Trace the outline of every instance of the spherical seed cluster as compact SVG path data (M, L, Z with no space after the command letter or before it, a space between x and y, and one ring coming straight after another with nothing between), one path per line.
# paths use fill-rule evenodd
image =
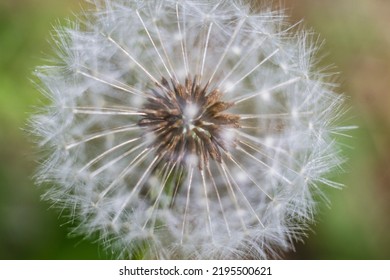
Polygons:
M34 130L50 154L42 165L37 179L53 183L45 197L60 207L68 208L78 224L76 231L89 235L99 232L101 240L121 257L162 258L274 258L279 252L291 248L293 241L299 239L307 225L312 221L315 203L312 195L320 193L321 185L341 186L326 179L325 175L341 163L332 135L344 129L333 124L340 114L342 97L333 93L333 85L326 75L313 69L316 47L308 33L286 24L284 14L264 4L261 11L252 11L250 6L238 0L154 0L148 1L94 0L97 9L68 27L58 28L54 37L59 56L53 65L41 67L36 72L42 83L42 91L52 100L45 112L32 118Z

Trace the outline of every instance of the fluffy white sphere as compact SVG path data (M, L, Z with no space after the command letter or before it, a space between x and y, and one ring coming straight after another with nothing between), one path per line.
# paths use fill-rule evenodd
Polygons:
M254 11L241 1L209 0L153 0L149 1L95 0L96 9L68 27L58 28L54 37L58 56L54 65L40 67L37 72L44 92L51 100L51 105L33 119L34 131L42 139L41 143L51 154L43 163L37 179L53 183L45 197L60 207L69 208L79 224L77 231L88 235L99 233L102 240L116 251L119 257L220 259L249 258L275 258L282 250L288 250L312 220L315 203L312 196L324 185L340 186L324 178L330 171L341 163L332 135L340 130L335 124L342 106L342 97L334 93L329 77L313 69L316 46L308 33L286 23L284 14L264 5L260 11Z

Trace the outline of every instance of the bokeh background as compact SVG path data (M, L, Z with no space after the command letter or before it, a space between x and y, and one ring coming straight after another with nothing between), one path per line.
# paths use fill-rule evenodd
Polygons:
M340 92L348 96L351 109L346 118L346 123L360 127L350 133L352 137L342 140L345 147L344 152L349 159L343 174L336 174L336 179L347 186L342 190L325 190L332 203L330 207L320 202L317 219L304 243L296 245L295 251L285 255L289 259L390 259L390 0L284 0L284 5L287 9L293 23L303 18L305 25L313 28L326 42L321 52L325 57L321 64L332 64L334 71L340 72ZM68 237L71 225L46 203L39 200L43 190L34 185L32 177L36 166L37 152L25 130L27 121L35 106L41 106L41 97L30 81L34 67L45 63L43 58L52 53L49 41L49 35L58 19L73 18L73 13L80 10L79 0L0 0L0 259L102 259L111 258L99 245L79 237Z

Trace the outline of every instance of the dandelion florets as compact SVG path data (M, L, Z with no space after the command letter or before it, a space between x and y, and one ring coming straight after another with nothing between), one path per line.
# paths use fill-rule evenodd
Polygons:
M51 99L51 104L32 120L34 132L42 139L41 144L50 152L37 175L38 181L53 183L44 197L58 206L71 210L72 218L77 224L75 232L91 235L98 233L102 241L120 257L207 259L236 258L273 258L292 247L294 241L300 239L315 212L315 196L322 193L322 186L340 187L341 185L326 179L327 174L342 163L333 135L345 129L334 124L341 114L343 97L333 92L334 85L329 76L314 68L317 48L312 35L298 27L288 25L282 11L274 11L265 3L258 12L241 1L211 0L207 1L177 0L128 1L120 0L96 1L95 9L68 26L57 28L54 38L58 55L53 65L37 68L37 74L41 81L43 93Z

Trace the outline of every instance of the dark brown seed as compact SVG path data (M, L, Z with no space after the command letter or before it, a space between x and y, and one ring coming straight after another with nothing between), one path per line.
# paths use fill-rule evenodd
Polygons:
M161 84L157 84L155 89L151 92L154 97L149 99L140 111L145 114L137 124L145 129L145 134L150 133L154 134L154 139L151 145L155 148L158 155L173 163L184 165L189 156L196 156L198 159L198 168L203 169L209 162L210 158L218 162L222 161L223 150L227 152L227 148L234 145L234 140L223 140L223 132L227 129L236 128L240 127L239 120L239 116L225 112L228 109L233 106L233 104L222 100L223 93L217 89L208 92L209 83L202 87L199 79L196 75L193 79L187 76L183 85L171 79L170 84L167 79L161 78ZM233 143L226 143L226 141L230 141ZM198 109L194 112L193 108Z

